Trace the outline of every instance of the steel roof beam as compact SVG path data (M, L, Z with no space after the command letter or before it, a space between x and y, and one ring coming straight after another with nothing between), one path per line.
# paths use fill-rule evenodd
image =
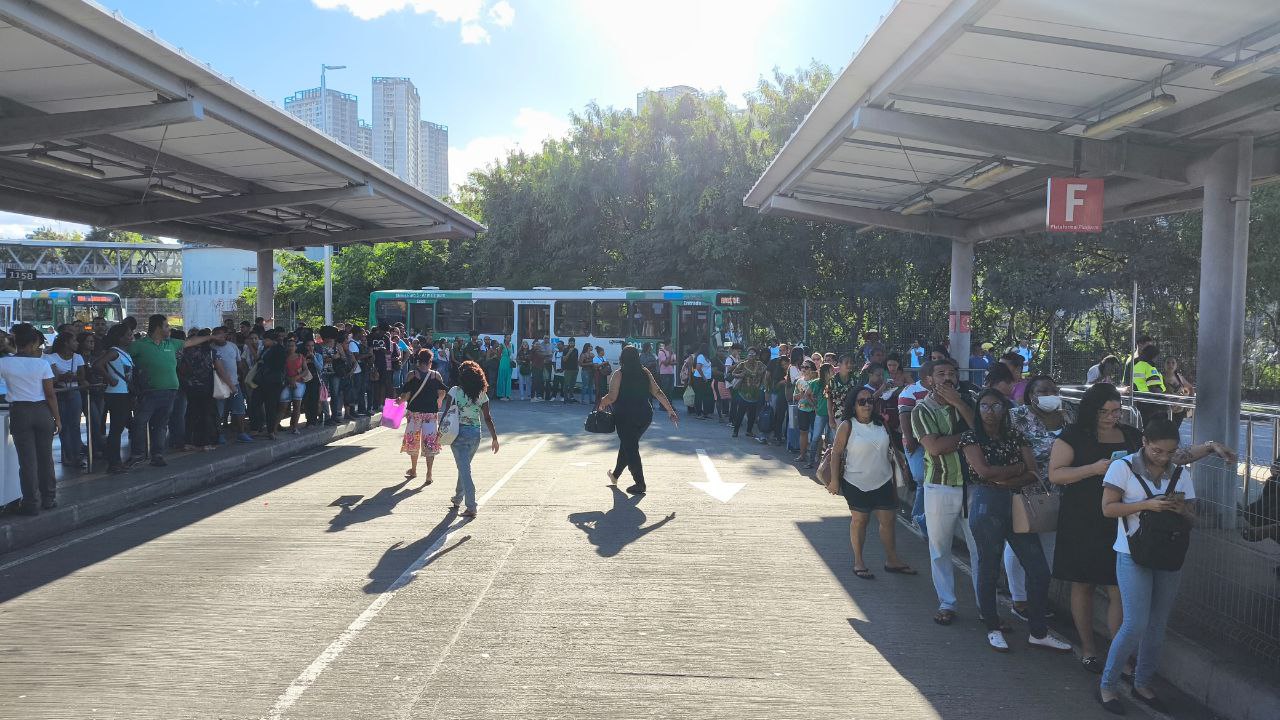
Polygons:
M339 188L286 192L256 193L204 200L198 203L190 203L182 201L167 201L139 204L124 205L107 209L111 221L107 227L122 227L193 218L206 217L271 208L281 208L314 203L336 202L341 200L373 197L373 191L367 186L348 186Z
M1201 66L1228 67L1235 63L1231 60L1166 52L1084 40L973 25L966 25L964 29L971 34L1000 37L1111 53L1156 59Z
M0 209L13 212L96 226L105 226L111 217L106 208L86 205L44 194L12 189L0 188ZM253 250L261 249L261 244L251 238L179 223L162 223L154 227L155 234L196 242L202 242L221 246Z
M969 223L943 217L924 215L904 215L894 212L778 196L773 196L759 211L764 214L781 215L804 220L878 226L906 232L960 239L965 238Z
M1145 127L1185 138L1204 133L1260 113L1273 112L1280 107L1280 77L1266 77L1170 116L1157 119L1148 123Z
M120 132L200 121L204 119L203 108L199 102L188 100L149 105L49 114L37 117L12 117L0 118L0 146L17 146L64 139Z
M1101 175L1116 175L1186 185L1188 158L1185 154L1167 149L1128 142L1095 140L1042 131L985 123L863 107L856 112L853 130L938 144L1063 167L1079 167L1081 171Z
M303 232L290 233L268 236L263 239L264 248L282 248L302 246L333 245L345 245L364 242L398 239L405 240L448 239L466 236L465 232L450 223L439 223L431 225L395 227L387 227L322 234Z

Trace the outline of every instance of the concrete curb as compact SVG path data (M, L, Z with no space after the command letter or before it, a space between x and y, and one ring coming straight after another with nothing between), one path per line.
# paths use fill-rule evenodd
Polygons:
M118 490L62 504L57 508L33 517L13 517L0 521L0 555L44 541L92 524L103 521L166 499L186 494L238 478L310 449L322 447L335 440L366 432L379 426L380 415L369 418L359 418L336 427L324 427L295 436L285 435L273 442L262 442L226 448L212 454L194 453L173 459L168 467L161 469L145 467L137 472L148 472L147 480Z

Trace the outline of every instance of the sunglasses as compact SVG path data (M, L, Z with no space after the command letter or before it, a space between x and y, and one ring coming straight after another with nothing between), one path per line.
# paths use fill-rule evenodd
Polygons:
M870 397L864 397L856 400L856 405L861 406L870 406L874 405L874 399Z
M1004 406L1000 403L982 403L978 406L981 412L997 412L1003 410Z

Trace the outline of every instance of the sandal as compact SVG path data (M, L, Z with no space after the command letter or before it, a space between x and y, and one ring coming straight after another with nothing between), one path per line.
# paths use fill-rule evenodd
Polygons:
M875 578L874 574L867 568L854 568L853 571L856 577L866 580L870 580Z
M907 565L893 566L885 565L883 569L886 572L894 574L900 574L913 576L919 574L916 570Z
M1094 656L1089 656L1081 658L1081 665L1089 672L1096 674L1101 674L1104 669L1104 665L1098 657Z
M939 609L933 618L933 619L936 624L944 626L950 626L956 617L956 613L954 611L947 609Z
M409 480L416 478L417 474L415 470L409 470L404 473L404 479Z

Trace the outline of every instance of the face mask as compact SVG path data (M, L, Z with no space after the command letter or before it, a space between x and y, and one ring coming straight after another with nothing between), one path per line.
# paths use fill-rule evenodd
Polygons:
M1058 395L1040 396L1035 399L1037 407L1044 412L1055 412L1061 409L1062 405L1062 397Z

